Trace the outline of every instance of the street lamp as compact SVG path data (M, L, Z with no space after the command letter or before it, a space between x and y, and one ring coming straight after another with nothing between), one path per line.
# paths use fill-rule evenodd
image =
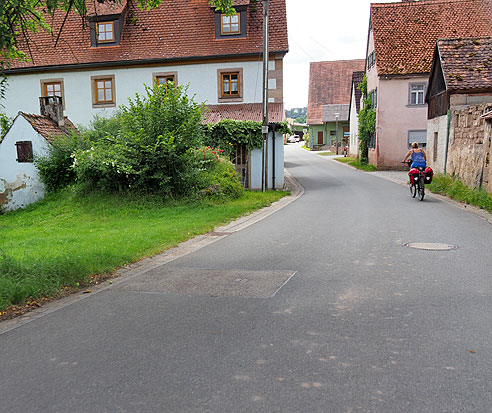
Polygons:
M336 125L336 152L337 156L339 154L338 143L338 127L339 113L335 113Z

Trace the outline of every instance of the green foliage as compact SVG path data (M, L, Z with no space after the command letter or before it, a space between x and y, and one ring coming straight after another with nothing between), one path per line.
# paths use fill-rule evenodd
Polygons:
M428 187L431 192L449 196L449 197L458 201L473 205L486 210L492 213L492 195L481 188L470 188L454 176L449 175L435 174L432 182Z
M287 120L285 120L281 122L276 124L276 128L275 131L282 134L287 134L291 135L295 134L295 132L291 130Z
M230 161L226 160L218 155L223 151L208 147L203 147L198 153L203 172L200 176L200 187L205 189L200 190L200 195L222 200L229 199L239 198L243 192L243 188L238 177L234 166Z
M343 163L345 163L358 169L366 171L375 171L378 169L373 165L371 165L363 162L359 159L354 158L350 157L341 157L339 158L335 158L336 161Z
M0 140L10 127L12 123L12 119L8 117L1 111L0 112Z
M309 132L306 132L303 136L304 143L304 147L309 148L310 146L310 139Z
M90 275L110 272L118 267L161 252L197 235L202 234L282 198L287 193L274 191L264 192L244 192L240 198L225 202L207 199L191 201L187 200L174 201L155 196L146 197L123 194L92 193L81 196L69 190L65 190L50 195L25 209L0 215L0 312L12 304L20 304L29 297L38 297L57 294L63 286L74 286L78 281L81 285L89 280Z
M207 145L223 150L225 155L229 156L237 144L246 146L248 150L262 147L262 126L261 122L247 121L239 121L227 119L224 119L215 124L209 124L207 127L205 142Z
M367 164L368 162L368 147L372 134L375 133L376 119L376 112L372 106L371 97L367 93L367 77L365 74L363 80L359 85L358 88L362 93L363 97L363 105L359 112L359 143L361 162Z
M136 95L134 100L129 99L129 105L120 107L115 120L92 124L102 126L102 130L96 129L88 134L93 138L97 138L89 149L76 151L74 158L74 167L80 184L91 190L120 191L126 190L149 193L158 193L164 196L184 196L196 193L199 189L199 165L195 150L200 146L203 138L203 129L201 125L202 107L187 96L187 88L182 86L176 87L171 83L153 88L146 87L146 96Z
M76 174L73 166L73 159L72 155L78 150L85 150L90 146L90 142L79 135L73 134L74 135L53 138L52 144L49 146L47 155L40 157L35 157L35 164L38 169L41 181L44 183L48 192L54 192L74 183L76 179Z

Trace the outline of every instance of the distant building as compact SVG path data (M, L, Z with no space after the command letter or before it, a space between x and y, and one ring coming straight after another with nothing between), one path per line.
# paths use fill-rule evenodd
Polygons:
M316 62L311 62L310 67L307 121L309 126L310 144L311 148L329 147L334 151L341 148L349 143L349 112L352 75L354 71L360 71L364 69L364 60L351 60Z

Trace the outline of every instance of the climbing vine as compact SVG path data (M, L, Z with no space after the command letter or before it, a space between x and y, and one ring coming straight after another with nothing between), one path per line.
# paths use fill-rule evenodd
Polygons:
M248 150L262 147L262 123L253 121L240 121L228 119L224 119L214 124L209 124L206 131L205 144L224 151L226 155L230 155L233 148L237 145L245 145ZM286 121L276 124L275 131L279 133L290 133L290 129Z
M358 88L362 93L363 99L363 105L359 112L359 139L360 159L362 163L368 163L368 148L371 137L375 132L376 120L376 112L373 106L371 96L367 92L367 77L365 74L363 80L359 85Z

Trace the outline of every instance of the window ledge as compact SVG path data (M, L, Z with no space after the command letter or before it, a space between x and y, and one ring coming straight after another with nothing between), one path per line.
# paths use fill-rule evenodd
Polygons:
M98 103L91 106L94 108L103 108L116 107L116 103Z
M243 102L243 97L232 97L230 98L218 98L218 103L230 103L239 102Z
M413 108L417 108L415 107L420 108L427 107L427 104L407 104L406 107Z

